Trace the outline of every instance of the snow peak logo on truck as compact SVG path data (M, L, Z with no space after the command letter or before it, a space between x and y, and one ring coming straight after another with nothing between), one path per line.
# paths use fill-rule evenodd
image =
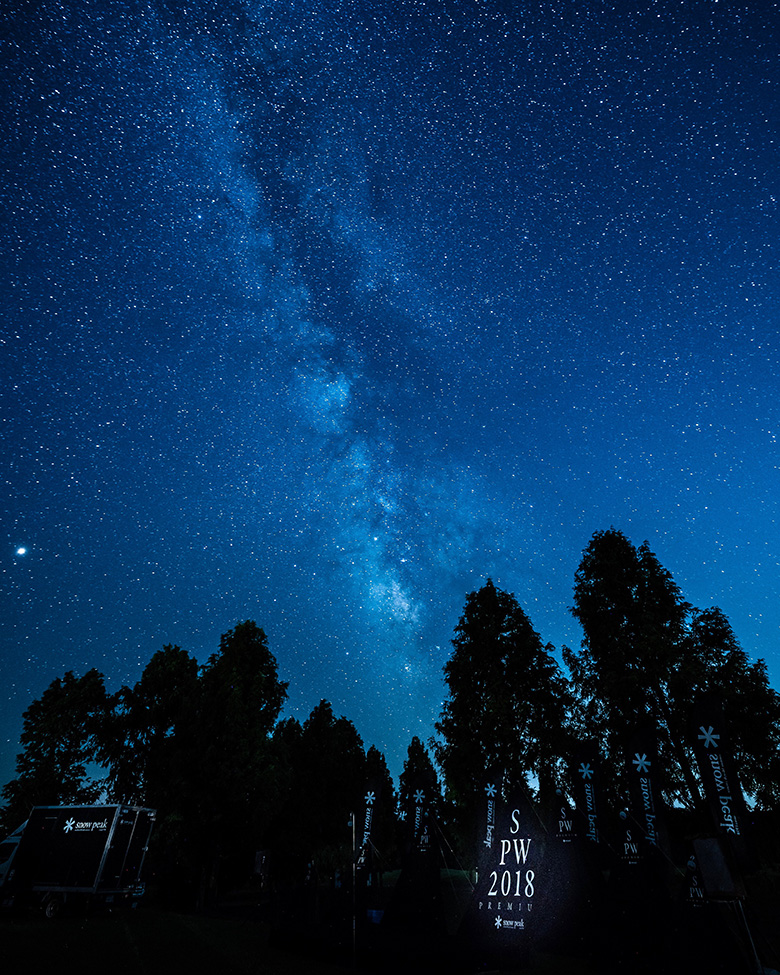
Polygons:
M65 833L77 832L105 831L108 827L108 823L106 819L99 821L78 821L73 818L66 820L63 828Z

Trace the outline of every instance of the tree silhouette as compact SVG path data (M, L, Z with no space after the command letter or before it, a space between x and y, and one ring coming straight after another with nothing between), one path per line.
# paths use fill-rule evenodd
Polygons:
M396 799L393 781L387 766L384 754L372 745L366 753L366 787L374 792L376 796L372 829L372 845L376 852L374 859L374 868L378 870L386 870L396 863L398 852L398 836L396 810Z
M199 687L197 661L178 646L167 645L152 656L134 688L122 687L113 700L113 709L106 727L101 751L109 767L108 786L111 797L121 802L151 805L157 808L177 808L186 790L185 781L193 749L193 739L198 720Z
M469 594L453 640L453 654L443 669L449 693L436 728L441 737L436 753L445 778L448 800L454 804L456 822L463 840L470 843L484 775L488 768L503 769L507 788L530 787L533 777L545 793L553 793L561 757L567 753L567 721L571 698L567 682L552 655L552 647L544 645L514 596L499 589L490 580L479 590Z
M437 812L441 806L441 787L438 776L430 756L418 737L414 736L409 745L399 781L399 806L406 819L415 804L414 793L421 789L425 796L426 808Z
M276 659L270 651L264 631L252 620L237 625L221 637L219 651L210 657L201 671L198 720L195 736L196 756L192 771L194 783L193 810L200 828L198 843L204 854L203 894L215 890L220 868L229 877L247 871L259 839L268 828L279 797L271 735L286 696L287 684L279 680Z
M323 878L348 871L352 857L352 832L349 819L353 813L358 814L363 807L366 785L366 757L361 739L351 721L344 717L335 717L330 703L323 699L313 710L302 726L293 719L281 723L274 734L274 743L280 757L284 756L286 792L274 825L274 841L284 873L290 878L301 879L306 872Z
M688 741L688 724L694 699L707 690L720 693L747 778L748 788L764 805L777 801L777 751L780 716L777 694L769 687L763 660L751 665L720 609L699 610L684 601L669 572L662 567L645 542L638 550L621 532L612 529L595 533L584 553L575 577L573 614L582 626L584 636L579 654L565 648L564 656L580 696L580 719L589 737L599 738L606 760L605 771L613 777L606 787L614 792L621 787L622 753L633 730L649 724L657 729L663 771L662 788L668 799L696 806L701 790Z
M23 730L19 741L25 750L18 755L16 765L17 777L5 785L2 794L6 804L2 814L3 829L12 830L27 818L32 806L65 803L93 803L101 793L102 782L89 775L88 765L99 761L100 747L109 707L102 674L93 668L81 677L75 677L72 671L52 682L40 698L32 702L23 715Z
M594 534L576 571L573 614L582 626L584 636L579 656L566 649L563 654L584 703L583 713L588 736L598 738L605 754L609 790L617 788L622 762L622 752L633 730L649 722L659 728L659 743L667 775L664 788L691 803L698 798L698 788L689 753L685 749L685 727L683 716L675 709L668 693L670 677L678 667L688 608L670 574L662 568L646 544L638 551L622 533L612 529Z
M766 662L762 659L751 662L736 638L728 620L718 607L703 610L693 609L683 651L686 665L675 681L674 694L678 707L687 713L694 699L708 692L713 693L722 705L742 786L760 808L776 808L780 802L780 696L769 684Z

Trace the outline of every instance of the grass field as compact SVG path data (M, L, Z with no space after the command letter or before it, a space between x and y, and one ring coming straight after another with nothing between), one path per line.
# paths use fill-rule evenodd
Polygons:
M327 898L322 898L316 910L295 898L295 911L285 911L284 905L242 895L220 902L219 913L195 914L163 909L156 901L141 904L136 910L95 908L93 914L66 913L49 920L39 910L0 914L0 975L71 972L81 975L201 975L345 975L350 972L366 975L487 975L486 963L477 963L469 945L456 940L450 932L426 928L414 935L408 930L367 925L357 931L357 951L353 957L350 913L343 910L329 911ZM703 971L719 975L741 975L755 972L734 912L725 905L713 913L694 913L684 922L671 923L673 915L666 916L653 930L649 951L615 953L610 939L607 952L600 952L601 963L592 968L580 959L553 954L533 953L523 975L584 975L588 973L629 972L633 975L667 975ZM767 890L759 901L762 911L749 910L751 929L764 964L776 968L777 947L775 935L780 902ZM700 930L690 928L690 920L699 918Z
M103 914L90 917L60 917L50 921L39 916L0 917L0 970L5 975L32 972L60 972L67 965L67 970L86 975L105 973L112 975L166 975L210 973L217 975L298 975L305 972L322 974L344 972L344 968L323 964L269 947L268 927L254 921L205 917L140 909L116 914Z
M0 972L4 975L68 971L86 975L170 975L207 973L217 975L340 975L350 971L365 972L378 969L376 958L369 968L359 962L354 968L349 950L335 964L296 950L299 944L283 950L271 944L267 925L254 920L191 915L140 908L136 911L94 915L90 917L64 916L49 920L37 914L0 916ZM572 962L540 955L530 969L525 969L526 975L583 975L587 968ZM379 960L380 970L404 972L412 970L405 964L389 968ZM426 965L425 970L433 975L437 970L436 965Z

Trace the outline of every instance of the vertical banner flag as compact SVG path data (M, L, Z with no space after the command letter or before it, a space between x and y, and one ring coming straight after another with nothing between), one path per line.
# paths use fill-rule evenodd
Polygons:
M482 848L488 850L492 849L494 842L498 807L502 791L503 775L495 767L488 771L485 782L484 790L485 814L483 834L481 842Z
M656 733L653 729L646 727L636 731L629 741L626 759L626 765L630 799L634 819L645 839L651 846L668 855L668 841L658 780L659 765Z
M690 905L700 907L705 903L703 886L701 881L700 872L695 851L692 847L690 853L687 863L685 877L686 902Z
M556 793L558 804L558 816L556 822L556 829L555 836L558 841L564 843L570 843L578 837L579 833L575 824L574 812L565 794L562 790L558 789Z
M628 815L627 811L621 811L620 815L621 821L621 833L619 838L620 848L620 859L626 864L631 867L635 867L639 864L641 859L640 845L640 831Z
M702 695L694 705L692 725L692 743L704 784L706 797L719 832L729 837L734 852L743 866L747 858L747 846L745 833L747 813L743 794L736 775L731 748L727 736L722 705L711 695Z
M362 824L362 831L357 860L358 869L370 870L372 861L371 852L371 838L374 816L381 790L381 780L377 778L369 783L365 797L365 808Z
M412 794L413 810L413 846L415 851L419 853L428 853L431 847L430 827L431 827L429 811L426 805L426 797L423 787L417 787Z
M574 795L577 811L579 813L585 837L595 843L599 843L599 821L597 805L597 790L598 750L595 742L582 742L577 750L571 774L574 787Z

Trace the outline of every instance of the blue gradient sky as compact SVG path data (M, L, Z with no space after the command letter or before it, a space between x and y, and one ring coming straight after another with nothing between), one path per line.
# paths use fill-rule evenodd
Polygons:
M388 2L52 2L7 5L2 44L2 384L0 388L3 548L0 558L0 782L11 778L23 709L65 670L101 669L111 689L136 680L154 651L172 641L205 661L226 629L249 617L264 627L291 695L285 713L304 718L323 696L384 752L397 775L411 736L429 737L444 694L441 672L466 595L489 577L515 594L544 640L577 647L581 635L568 611L579 556L595 531L613 526L652 548L694 605L720 605L749 654L766 657L775 687L779 678L778 393L780 350L780 17L775 3L610 3Z

